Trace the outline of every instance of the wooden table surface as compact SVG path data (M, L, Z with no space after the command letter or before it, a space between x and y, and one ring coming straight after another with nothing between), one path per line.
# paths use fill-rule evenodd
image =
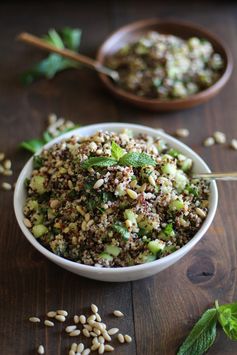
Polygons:
M205 236L191 252L175 265L153 277L136 282L122 283L102 283L83 278L63 270L47 260L32 247L23 236L15 220L12 204L13 192L0 191L1 228L0 233L0 355L22 354L35 354L37 345L44 344L48 355L66 354L71 340L61 332L61 325L51 329L28 323L27 318L32 315L44 316L47 311L53 309L66 309L72 314L87 310L92 301L98 305L105 320L111 325L121 327L122 332L129 333L134 339L130 345L117 345L115 355L171 355L176 353L177 349L203 311L217 299L222 303L237 299L236 283L237 269L236 207L237 183L218 183L220 199L218 209L214 223ZM19 75L33 63L42 57L42 53L14 41L16 34L24 30L40 35L47 32L50 27L60 28L64 26L79 27L83 29L82 51L92 55L107 35L120 26L139 19L157 16L190 20L205 26L218 35L230 46L234 60L237 56L237 5L234 1L218 4L213 1L189 2L162 2L148 0L144 1L96 0L92 1L50 2L5 2L0 5L0 42L1 46L0 63L0 151L4 151L13 163L14 176L9 178L0 177L1 184L4 180L14 182L29 156L17 148L20 141L41 135L47 116L51 111L82 124L111 121L139 123L154 127L161 127L171 133L178 127L187 127L192 134L184 141L203 157L213 170L227 171L236 169L237 153L226 146L202 147L202 140L216 130L226 132L228 139L237 138L237 81L236 68L224 91L208 103L194 109L173 113L151 113L133 108L115 100L103 89L95 73L88 70L66 71L60 74L51 81L42 80L28 87L23 87L19 81ZM218 331L217 340L208 354L212 355L237 354L237 344L228 340L222 332ZM124 320L115 320L108 315L115 308L122 310L127 315Z

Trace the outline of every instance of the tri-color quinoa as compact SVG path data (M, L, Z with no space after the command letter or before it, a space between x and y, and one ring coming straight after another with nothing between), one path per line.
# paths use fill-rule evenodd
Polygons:
M125 130L121 133L99 132L92 136L80 138L76 137L61 141L34 158L32 176L26 181L27 199L24 208L24 222L41 244L56 254L79 263L96 266L117 267L135 265L158 259L175 251L187 243L195 234L201 226L208 211L209 185L204 181L191 179L192 160L166 145L159 137L155 138L142 134L134 137L131 131Z
M201 39L194 37L185 40L176 36L157 33L159 32L151 31L146 34L134 42L127 44L108 58L107 65L113 69L118 71L120 78L118 83L122 88L139 96L150 98L157 98L166 100L183 98L192 95L209 87L219 79L222 73L224 66L224 61L220 54L215 52L211 43L205 39Z

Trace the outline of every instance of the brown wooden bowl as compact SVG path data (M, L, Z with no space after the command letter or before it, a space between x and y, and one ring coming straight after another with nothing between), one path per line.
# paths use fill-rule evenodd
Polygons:
M205 29L191 23L178 21L165 21L157 19L145 19L122 27L110 35L103 43L99 49L97 55L97 59L100 63L105 64L106 59L126 44L137 40L144 34L150 30L157 31L164 34L171 34L186 39L194 36L207 39L213 46L215 51L219 53L224 60L225 66L221 77L210 87L196 94L188 96L187 98L165 100L144 98L131 93L120 88L109 78L103 74L99 74L100 79L107 89L115 96L122 100L144 109L155 111L169 111L189 108L200 104L207 101L216 95L224 87L231 75L233 67L233 63L232 56L228 48L214 35Z

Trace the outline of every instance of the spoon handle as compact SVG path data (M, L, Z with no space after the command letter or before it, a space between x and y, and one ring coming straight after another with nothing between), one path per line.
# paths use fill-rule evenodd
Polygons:
M42 49L47 51L56 53L64 57L81 63L88 67L106 75L110 76L113 80L118 80L118 73L115 71L102 65L102 64L95 60L91 58L64 48L65 49L60 49L35 36L25 32L18 34L17 39L21 41Z
M224 173L201 173L193 174L193 178L201 178L207 180L221 180L226 181L237 180L237 172L228 172Z

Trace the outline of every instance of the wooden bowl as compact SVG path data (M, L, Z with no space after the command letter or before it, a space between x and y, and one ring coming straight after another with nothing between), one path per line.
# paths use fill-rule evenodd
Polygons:
M214 50L222 56L225 64L221 77L210 87L198 93L182 99L171 99L169 100L153 99L142 97L136 95L120 88L109 78L103 74L99 74L100 79L107 89L115 96L122 100L144 109L155 111L169 111L189 108L200 104L207 101L216 95L224 87L231 75L233 67L233 63L232 56L228 48L214 35L205 29L191 23L178 21L165 21L157 19L147 19L130 24L119 29L110 35L104 42L99 49L97 55L97 59L100 63L105 64L106 59L117 51L126 44L138 40L141 36L149 31L157 31L164 34L171 34L186 39L194 36L207 39L213 46Z

